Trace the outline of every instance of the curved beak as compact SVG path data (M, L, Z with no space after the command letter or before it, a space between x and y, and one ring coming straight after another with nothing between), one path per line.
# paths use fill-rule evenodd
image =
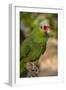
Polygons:
M48 31L45 31L46 36L49 37L50 33L50 29L46 30Z

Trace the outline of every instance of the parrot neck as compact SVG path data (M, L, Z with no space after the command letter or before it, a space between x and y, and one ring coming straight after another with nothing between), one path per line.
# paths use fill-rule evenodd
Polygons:
M42 31L42 30L38 28L39 29L35 29L31 34L32 41L36 42L37 43L41 43L45 42L46 37L44 37L44 31Z

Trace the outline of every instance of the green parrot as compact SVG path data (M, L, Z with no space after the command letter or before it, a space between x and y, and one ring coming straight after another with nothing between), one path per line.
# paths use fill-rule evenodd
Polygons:
M45 52L46 48L47 40L48 40L49 28L49 24L47 19L45 19L39 22L39 23L31 33L29 36L29 37L26 38L20 46L20 75L24 74L24 73L26 70L26 64L29 62L34 62L38 60L41 55Z

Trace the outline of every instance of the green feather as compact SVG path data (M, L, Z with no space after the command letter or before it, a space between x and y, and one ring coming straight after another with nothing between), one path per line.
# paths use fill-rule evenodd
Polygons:
M38 28L37 28L34 30L33 31L28 38L27 37L21 45L20 48L20 73L24 73L22 72L26 71L26 63L29 62L34 62L39 59L39 58L41 55L46 49L46 45L48 38L45 34L46 33L42 30Z

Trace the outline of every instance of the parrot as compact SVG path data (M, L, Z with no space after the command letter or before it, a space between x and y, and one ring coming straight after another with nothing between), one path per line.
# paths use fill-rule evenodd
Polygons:
M20 77L25 77L23 75L25 71L26 73L26 64L29 62L34 62L38 60L41 55L45 52L46 48L46 46L48 39L50 28L49 30L50 26L49 23L47 18L42 20L37 24L39 25L36 25L36 26L32 32L30 33L29 37L26 38L20 46Z

